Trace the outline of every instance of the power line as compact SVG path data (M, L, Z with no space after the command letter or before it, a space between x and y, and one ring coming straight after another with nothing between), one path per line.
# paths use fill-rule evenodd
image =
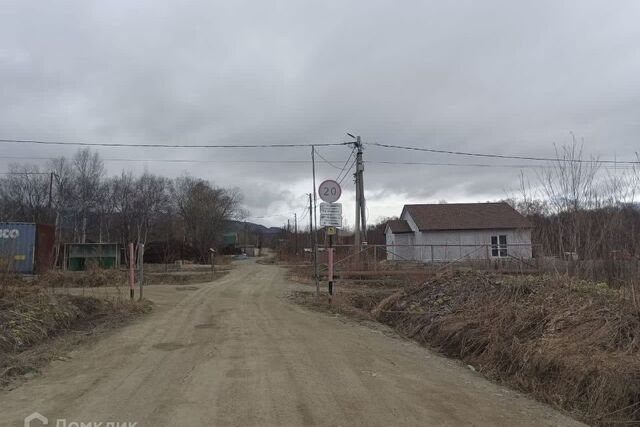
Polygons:
M341 170L336 179L336 181L339 181L342 174L345 170L345 169L351 158L355 152L356 150L354 146L349 156L345 162Z
M457 155L489 158L512 159L538 161L564 162L587 163L596 163L619 164L640 164L640 161L628 161L606 160L595 160L573 159L552 158L544 157L518 156L512 156L496 154L477 153L457 151L444 150L416 147L404 146L388 144L374 143L366 143L370 145L387 148L407 150L427 152L443 154Z
M537 169L544 168L553 168L556 166L550 165L520 164L490 164L468 163L454 163L432 162L415 162L393 161L364 161L364 163L371 164L405 165L415 165L438 166L465 167L475 167L498 168L514 168L518 169L529 168L533 168ZM632 169L632 166L627 166L619 165L614 169Z
M101 157L101 161L128 162L154 162L177 163L256 163L279 164L310 164L311 160L212 160L190 159L162 159L154 158L150 159L146 158L107 158ZM26 156L25 156L0 156L0 159L29 160L52 160L60 158L58 157Z
M56 141L31 140L10 139L0 139L0 143L13 143L30 144L53 145L82 146L117 147L162 148L288 148L297 147L326 146L341 146L349 144L344 142L336 143L295 144L251 144L247 145L231 144L194 145L164 144L135 144L113 143L68 142Z
M345 174L338 182L340 184L344 181L351 171L356 163L357 159L354 159L350 166Z
M212 160L190 159L170 159L148 158L110 158L101 157L101 160L107 162L128 162L132 163L149 162L169 163L218 164L232 163L243 164L310 164L311 160ZM433 162L395 161L385 161L367 160L362 163L369 164L398 165L450 166L453 167L474 167L497 168L514 168L518 169L531 168L544 168L555 167L551 165L520 164L460 163ZM0 159L17 160L53 160L60 157L26 156L0 156ZM356 151L352 151L344 166L336 179L337 182L342 182L341 178L348 162ZM632 168L633 166L616 165L616 169ZM334 163L338 160L330 160Z
M320 154L318 150L316 148L315 153L315 154L319 156L323 161L332 167L337 168L335 169L340 169L340 166L337 166Z

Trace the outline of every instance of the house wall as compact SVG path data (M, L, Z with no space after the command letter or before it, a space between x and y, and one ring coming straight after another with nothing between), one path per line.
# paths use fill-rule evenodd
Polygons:
M491 244L491 236L502 235L507 235L507 249L510 256L523 259L532 259L531 234L531 229L497 229L493 230L463 230L418 232L420 244L433 245L433 260L438 261L452 261L464 256L468 259L486 259L491 256L490 248L486 246ZM416 248L417 253L415 259L430 261L432 258L430 246L422 248ZM445 246L447 245L469 245L467 246Z
M392 245L396 244L395 243L395 236L391 231L389 227L387 226L385 230L385 241L387 246L386 257L387 260L395 260L395 257L393 253L393 249Z
M392 233L388 227L386 228L385 234L387 249L387 260L413 260L414 258L415 251L413 246L393 246L396 245L414 245L414 234L408 233L400 233L396 234Z
M406 233L392 234L388 226L385 233L387 245L430 245L434 246L394 247L389 247L387 253L387 259L394 260L408 259L426 261L452 261L463 257L474 260L492 258L491 249L491 236L507 235L507 249L510 256L523 259L532 259L531 229L462 230L420 232L410 213L404 211L400 218L407 221L414 233Z

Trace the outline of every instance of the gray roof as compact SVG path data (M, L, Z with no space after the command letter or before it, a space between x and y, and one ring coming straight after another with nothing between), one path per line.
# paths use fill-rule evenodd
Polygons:
M514 229L531 228L531 224L527 219L508 204L503 202L497 203L466 203L444 204L413 204L404 206L403 213L408 212L420 231L437 230L468 230L491 229Z
M403 220L388 220L387 225L390 229L392 233L409 233L413 231L410 227L407 221Z

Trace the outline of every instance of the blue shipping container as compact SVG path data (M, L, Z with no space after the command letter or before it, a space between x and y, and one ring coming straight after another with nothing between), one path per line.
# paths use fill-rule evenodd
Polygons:
M30 273L34 273L34 257L36 241L36 224L30 223L12 223L0 222L0 272L7 272Z

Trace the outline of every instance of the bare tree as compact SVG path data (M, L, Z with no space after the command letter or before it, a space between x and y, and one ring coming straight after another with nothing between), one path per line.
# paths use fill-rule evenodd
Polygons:
M242 213L240 207L241 198L239 192L212 186L209 182L199 179L188 177L183 177L176 180L174 191L174 201L181 219L186 237L197 251L201 261L207 261L209 248L214 247L220 242L225 220L236 218Z
M73 161L73 169L74 173L73 184L73 189L75 205L77 214L76 233L76 239L83 243L86 242L87 228L87 222L90 214L96 211L98 204L102 197L101 191L102 187L102 182L105 172L104 165L97 152L92 152L88 149L82 149L75 154Z
M540 179L545 198L551 210L557 217L558 248L561 253L570 252L577 253L586 237L582 232L583 211L595 207L598 198L596 188L594 184L596 177L601 165L597 159L583 159L583 147L574 139L571 145L554 148L557 160L553 162L553 167L545 169L540 175Z
M15 219L20 221L43 222L48 219L49 190L49 178L48 174L41 172L37 165L26 165L12 164L9 168L9 174L0 181L0 213L5 220Z

